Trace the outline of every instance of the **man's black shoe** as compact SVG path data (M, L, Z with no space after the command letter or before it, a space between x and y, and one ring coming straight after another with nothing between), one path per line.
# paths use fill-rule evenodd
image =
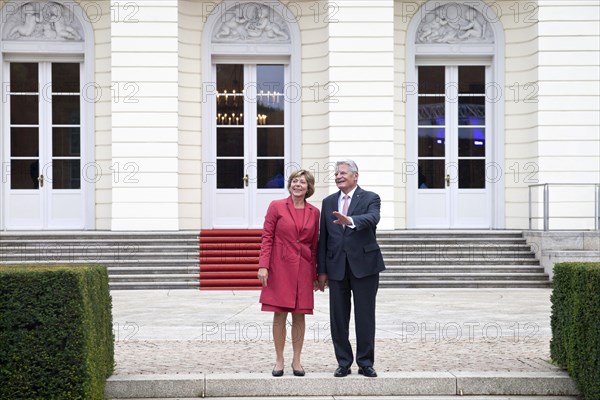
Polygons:
M338 366L334 373L334 377L344 377L351 373L351 369L350 367L346 367Z
M377 377L377 374L375 370L372 366L366 366L364 367L359 367L358 372L358 373L367 377Z

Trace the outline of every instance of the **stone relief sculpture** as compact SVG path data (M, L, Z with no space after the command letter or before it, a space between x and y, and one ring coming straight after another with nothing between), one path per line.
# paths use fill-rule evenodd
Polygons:
M213 41L217 42L246 41L276 41L287 42L290 38L286 24L282 17L276 13L273 9L265 5L254 3L248 3L244 4L236 4L236 6L228 10L226 19L219 25L217 24L213 37Z
M417 31L416 43L443 43L474 42L493 43L494 39L493 34L487 25L487 21L483 15L475 9L461 4L451 3L444 6L439 7L425 15Z
M23 4L19 10L8 15L2 31L3 38L11 40L51 40L74 41L82 41L82 36L80 33L82 29L78 21L69 9L60 3L54 2L29 2Z

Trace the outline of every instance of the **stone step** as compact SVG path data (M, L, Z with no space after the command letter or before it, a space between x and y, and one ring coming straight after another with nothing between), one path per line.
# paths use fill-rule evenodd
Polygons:
M478 258L495 260L500 259L516 259L514 258L528 259L535 258L535 254L530 252L512 252L500 253L496 252L482 253L475 253L454 251L430 252L387 252L383 251L382 254L384 259L390 260L399 259L411 258L430 259L434 260L443 259L453 260L470 259Z
M138 274L141 275L164 274L192 274L190 273L198 274L200 273L200 269L198 265L190 266L175 267L164 266L156 266L151 268L145 267L109 267L107 268L109 276L130 275L134 275Z
M116 261L112 260L88 260L82 259L78 260L70 259L64 259L31 261L20 261L0 262L0 265L17 265L40 264L52 265L71 264L80 264L85 263L102 265L106 267L133 266L146 266L150 268L158 267L177 266L198 266L198 261L190 258L191 259L143 259L145 260L129 259Z
M199 242L199 236L195 235L175 233L167 234L143 233L144 232L115 233L111 232L101 233L89 233L83 232L75 234L70 234L57 232L51 233L40 233L32 232L20 234L4 233L0 233L0 243L10 242L29 243L54 242L61 243L84 242L127 242L131 241L142 242L149 242L153 241L157 242L174 243L178 242L185 243Z
M213 245L207 245L201 262L199 255L200 241L197 233L165 232L73 232L15 233L0 233L0 264L60 264L91 263L104 265L108 268L111 285L116 288L197 288L201 269L200 262L206 263L210 260L221 263L236 260L233 265L239 264L239 259L257 258L258 249L217 248ZM379 231L378 238L387 268L381 275L382 287L393 285L432 287L478 287L495 284L500 285L486 287L506 287L507 282L515 283L513 287L538 285L537 281L547 279L534 254L520 231ZM216 257L205 257L212 254Z
M405 272L408 273L412 272L414 273L421 272L425 273L444 272L455 272L459 273L472 272L489 272L502 273L523 272L538 273L544 271L543 267L532 265L473 265L469 266L465 265L412 265L386 265L386 269L383 273Z
M422 272L412 273L401 273L392 272L380 274L380 281L405 280L405 281L414 280L426 281L433 280L445 281L446 280L458 281L471 280L475 281L484 280L488 281L492 280L497 281L507 281L505 280L518 281L543 280L548 278L547 274L543 273L489 273L485 272L477 273L426 273Z
M498 237L494 238L482 237L472 237L466 238L454 237L422 237L418 238L412 237L388 237L380 238L378 234L378 243L387 245L388 244L396 244L400 245L405 244L429 244L433 245L438 244L460 244L471 243L475 244L494 243L502 245L527 244L526 240L523 238L510 238Z
M509 251L514 252L531 252L531 247L526 244L508 244L486 243L470 243L459 244L455 243L441 244L425 244L421 243L409 244L385 244L379 243L380 249L383 251L395 251L399 252L414 251L432 252L441 251L482 252L490 252L494 251L501 252L505 252Z
M84 241L75 243L65 243L47 242L43 244L4 243L0 243L0 249L7 251L37 252L41 251L64 250L97 249L105 249L114 250L135 248L136 249L145 249L159 251L162 249L185 250L190 251L198 251L198 244L193 244L167 243L151 242L144 243L140 242L133 242L126 243L120 242L87 242Z
M109 283L111 284L119 282L163 282L167 283L174 282L199 282L199 274L193 274L190 273L186 274L155 274L137 275L133 274L129 275L115 275L109 277Z
M466 258L460 259L460 264L456 258L438 256L437 258L432 257L428 258L424 257L388 258L384 258L385 264L387 266L414 265L445 265L449 262L455 262L459 265L528 265L539 265L539 260L532 258L500 258L496 259L480 258Z
M148 281L126 282L109 282L109 288L112 290L160 290L193 289L199 289L199 282L186 282L188 281L180 282L160 282Z
M198 252L154 252L156 251L140 252L136 251L132 252L114 252L116 253L106 252L97 253L91 252L87 253L73 252L58 252L53 252L36 254L34 253L22 255L14 254L4 254L0 255L0 261L5 262L44 262L48 261L55 262L63 261L78 262L93 262L97 263L110 262L123 262L135 260L141 262L147 260L188 260L199 261Z
M435 230L431 231L419 230L377 230L377 237L378 239L395 238L448 238L463 238L482 239L480 238L491 239L501 238L510 239L518 239L522 238L522 231L509 231L487 230L483 231L477 230Z
M519 396L578 396L579 392L575 383L565 372L490 372L446 371L436 372L417 371L413 372L381 372L376 379L367 379L355 373L344 378L335 378L329 373L311 373L300 379L293 376L285 376L275 379L265 374L253 373L219 374L117 375L108 378L106 388L106 397L114 399L151 397L162 398L217 398L221 397L234 398L249 396L259 398L300 396L304 398L323 396L328 399L349 396L353 398L376 398L380 396L408 396L412 399L430 400L419 396L472 396L505 395L515 399Z
M412 281L408 280L395 280L385 281L381 280L379 287L382 288L547 288L551 286L550 282L546 280L540 281L533 281L529 280L521 281L509 280L511 281L488 281L466 280L459 280L455 281L449 280L416 280Z

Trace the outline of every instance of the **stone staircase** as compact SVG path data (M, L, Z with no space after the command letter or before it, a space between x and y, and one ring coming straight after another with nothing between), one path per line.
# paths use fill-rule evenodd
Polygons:
M218 243L199 244L199 233L179 232L97 232L18 232L0 233L0 264L54 264L89 263L105 265L108 269L111 289L197 289L202 286L199 279L203 275L204 289L222 290L245 289L260 289L249 284L255 281L255 265L239 265L241 260L254 262L256 249L232 242L226 245ZM398 231L378 231L378 238L384 257L387 269L381 274L380 287L423 288L524 288L549 287L551 282L520 231ZM238 253L233 263L224 255L231 252L230 247ZM212 258L219 260L228 269L224 270ZM202 258L198 255L202 245L205 252ZM210 251L218 251L214 256Z
M550 287L549 278L520 231L378 231L378 240L385 260L386 270L380 276L380 287L413 288L522 288Z
M22 265L31 264L78 264L85 263L105 265L108 269L110 289L185 289L198 288L199 274L198 233L162 232L83 232L38 232L0 233L0 264Z

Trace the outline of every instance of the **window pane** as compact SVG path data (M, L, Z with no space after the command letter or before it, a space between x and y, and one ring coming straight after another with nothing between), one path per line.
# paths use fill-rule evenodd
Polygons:
M59 92L63 92L79 93L80 89L79 73L80 65L79 63L52 63L52 90L54 93Z
M418 145L418 157L445 157L445 130L442 128L419 128L418 131L419 138Z
M243 176L244 178L244 163L242 159L232 159L234 160L226 159L219 159L217 162L217 189L240 189L244 187Z
M481 189L485 188L485 160L463 160L459 160L459 189Z
M273 93L274 92L283 94L284 90L284 65L257 65L257 93L261 93L267 94L267 92Z
M220 93L225 93L232 94L234 91L241 94L244 87L244 66L241 64L217 64L216 68L217 70L217 91Z
M11 127L11 157L39 157L39 136L37 128L19 128Z
M10 95L11 119L10 123L14 125L37 125L39 121L39 114L38 95Z
M221 96L216 99L217 103L217 125L225 126L240 125L240 126L244 124L244 117L243 113L244 107L244 100L242 96L235 97L229 96Z
M458 141L459 157L485 157L485 128L459 128L459 139Z
M485 125L485 97L471 97L459 96L458 113L459 125Z
M244 131L240 128L217 128L217 156L221 157L244 156Z
M11 189L21 190L30 189L39 189L39 184L38 180L39 172L39 161L36 159L31 159L27 160L11 160L11 168L10 172L11 180Z
M243 88L244 90L244 66L240 64L217 64L217 89L218 93L216 98L217 112L217 125L243 125L244 101Z
M419 160L418 165L418 189L443 189L445 186L445 160Z
M259 128L257 134L257 148L258 156L261 157L272 156L270 157L284 156L284 128Z
M418 69L418 86L419 84L418 90L419 94L445 94L445 66L420 66Z
M60 96L54 95L52 98L52 113L53 117L52 120L53 124L59 124L78 125L80 122L80 96Z
M271 159L267 160L258 160L257 166L258 166L257 176L258 182L258 189L283 188L285 184L284 169L284 163L283 159L278 159L276 160Z
M53 150L53 156L57 157L74 156L80 156L80 128L53 128L52 146Z
M9 92L38 92L38 63L10 63L10 85Z
M52 165L52 169L53 173L52 182L53 189L80 189L81 185L80 174L80 160L53 160Z
M459 66L459 94L485 94L485 66Z
M419 97L418 114L419 118L418 125L445 125L445 97Z
M284 69L283 65L258 65L257 70L257 121L259 125L284 125Z
M278 97L279 100L268 100L273 96L268 96L265 94L264 96L258 95L257 112L257 125L284 125L283 95ZM280 101L281 104L276 104L275 101Z

